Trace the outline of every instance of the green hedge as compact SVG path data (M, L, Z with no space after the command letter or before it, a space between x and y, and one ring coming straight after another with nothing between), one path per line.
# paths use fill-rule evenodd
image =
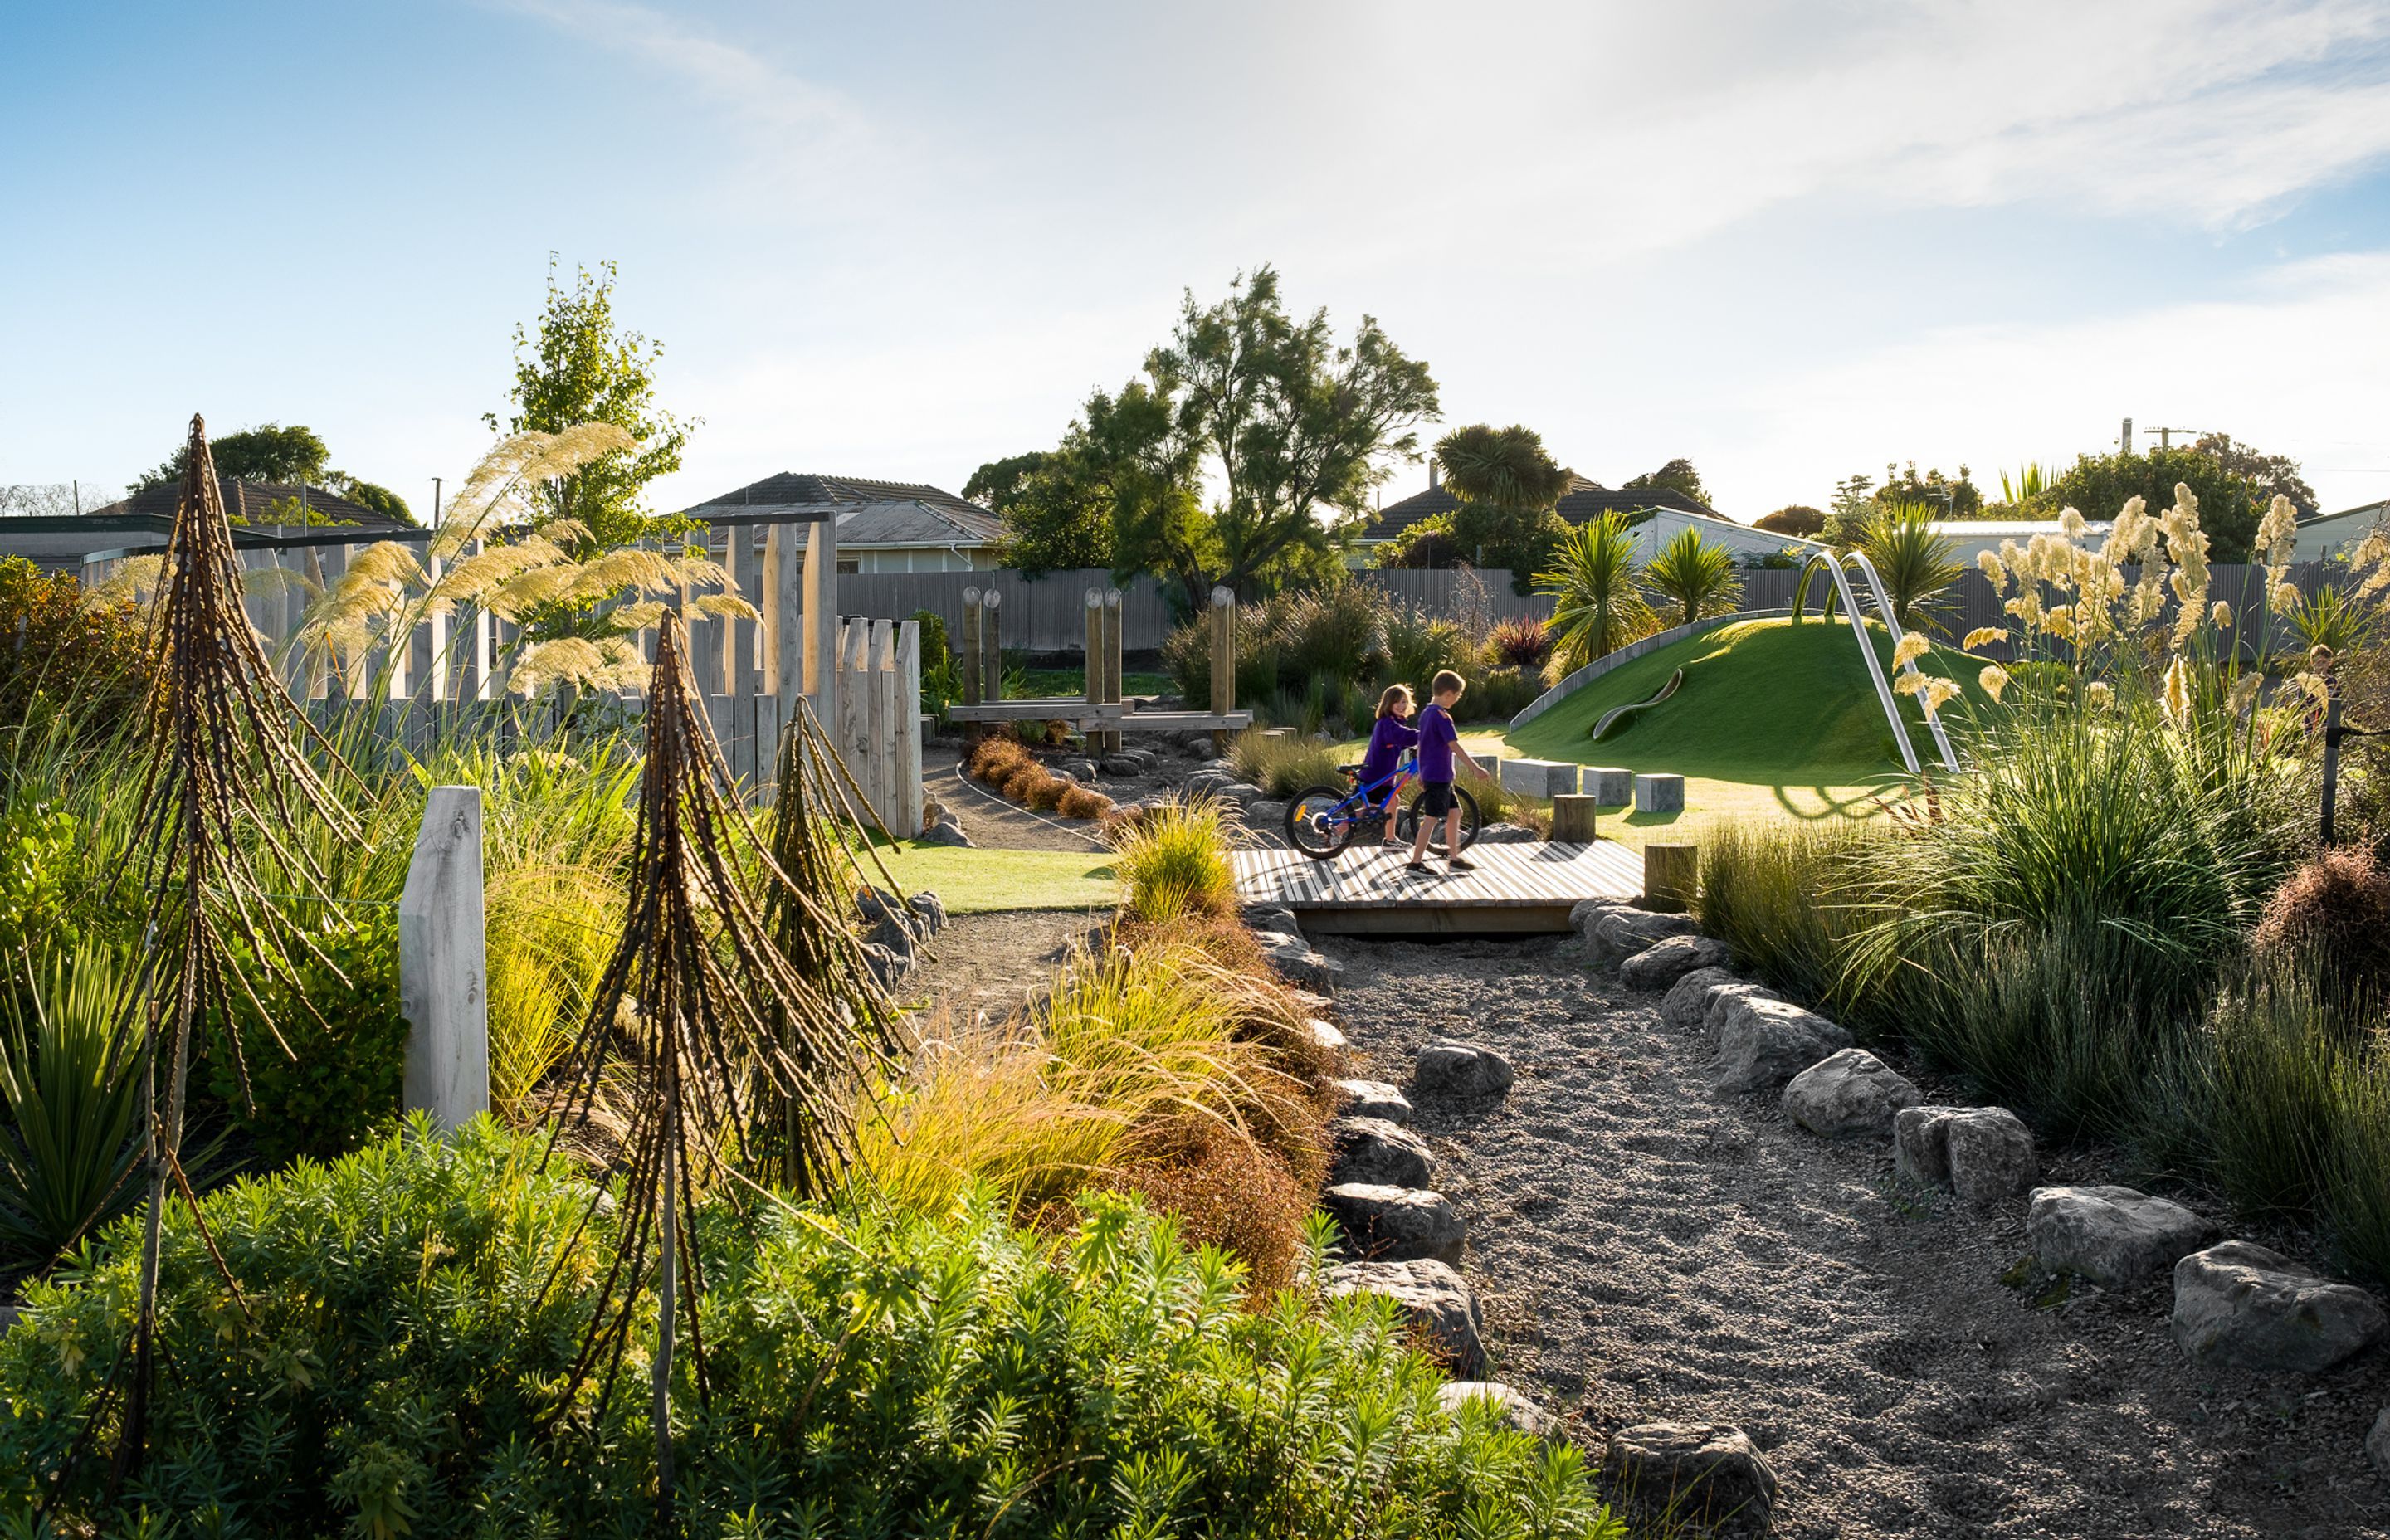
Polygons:
M978 1203L944 1222L713 1204L694 1238L706 1279L702 1393L684 1332L675 1441L679 1508L689 1535L1616 1535L1573 1449L1513 1433L1480 1405L1457 1420L1435 1409L1439 1378L1384 1303L1291 1293L1253 1311L1232 1264L1118 1199L1093 1199L1067 1240L1024 1236ZM611 1405L579 1405L552 1438L541 1421L575 1350L612 1232L606 1213L574 1238L592 1189L483 1121L446 1144L419 1123L326 1167L311 1162L209 1196L205 1213L254 1321L225 1291L186 1214L169 1224L161 1304L163 1359L150 1460L111 1509L102 1427L68 1476L54 1518L62 1533L220 1533L263 1536L649 1534L654 1502L641 1328ZM33 1288L28 1318L0 1343L0 1509L24 1513L52 1485L123 1351L134 1296L135 1226L111 1230L109 1256Z

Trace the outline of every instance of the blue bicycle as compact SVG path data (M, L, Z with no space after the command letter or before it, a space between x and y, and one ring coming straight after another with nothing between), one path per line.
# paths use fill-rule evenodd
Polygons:
M1316 860L1332 860L1343 852L1360 828L1379 828L1407 786L1417 779L1416 752L1407 754L1389 776L1367 785L1359 785L1360 764L1339 766L1348 785L1343 789L1317 787L1304 789L1289 802L1284 828L1291 847ZM1480 827L1479 807L1470 792L1456 787L1452 791L1461 813L1459 846L1464 851L1474 841ZM1421 793L1414 794L1394 816L1396 837L1407 842L1416 837ZM1444 850L1444 818L1433 818L1429 848L1440 854L1451 853Z

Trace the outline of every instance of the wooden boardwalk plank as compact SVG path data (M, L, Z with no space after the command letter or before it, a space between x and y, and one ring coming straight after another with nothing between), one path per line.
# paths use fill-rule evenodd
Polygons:
M1441 929L1453 916L1426 912L1561 908L1590 897L1634 898L1643 889L1640 864L1630 851L1610 841L1588 843L1523 843L1477 846L1468 853L1477 870L1454 874L1435 861L1425 874L1405 870L1407 853L1358 846L1333 862L1317 862L1291 850L1252 850L1234 853L1234 864L1240 894L1247 903L1282 903L1298 911L1421 911L1422 929Z

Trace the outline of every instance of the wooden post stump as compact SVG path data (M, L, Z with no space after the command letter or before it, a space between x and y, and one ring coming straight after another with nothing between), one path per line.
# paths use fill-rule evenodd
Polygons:
M1554 842L1591 842L1597 839L1597 800L1591 796L1574 794L1560 794L1551 798L1553 812L1549 839Z
M403 1104L407 1110L427 1109L443 1129L453 1130L489 1108L482 798L478 786L431 788L398 908L401 1011L409 1027L403 1071Z
M1651 842L1645 846L1645 906L1659 912L1684 912L1690 907L1699 892L1698 846L1691 842Z
M1211 664L1213 713L1223 716L1234 711L1236 659L1236 609L1234 593L1224 585L1212 589L1212 656ZM1224 729L1214 729L1213 736L1215 753L1226 754L1232 735Z

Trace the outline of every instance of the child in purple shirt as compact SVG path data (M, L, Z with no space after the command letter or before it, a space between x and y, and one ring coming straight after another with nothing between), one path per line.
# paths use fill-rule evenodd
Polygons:
M1407 686L1396 684L1385 688L1378 704L1376 720L1359 773L1359 784L1383 816L1383 844L1395 845L1394 820L1391 815L1394 787L1378 787L1391 778L1404 751L1420 743L1420 732L1406 722L1411 712L1414 698Z
M1430 684L1431 703L1420 712L1418 726L1420 776L1422 786L1417 830L1407 870L1426 870L1425 854L1433 820L1442 815L1446 826L1446 852L1449 869L1474 870L1474 866L1461 855L1459 848L1460 808L1453 790L1455 756L1480 779L1489 775L1460 745L1451 712L1465 687L1465 681L1452 670L1438 671Z

